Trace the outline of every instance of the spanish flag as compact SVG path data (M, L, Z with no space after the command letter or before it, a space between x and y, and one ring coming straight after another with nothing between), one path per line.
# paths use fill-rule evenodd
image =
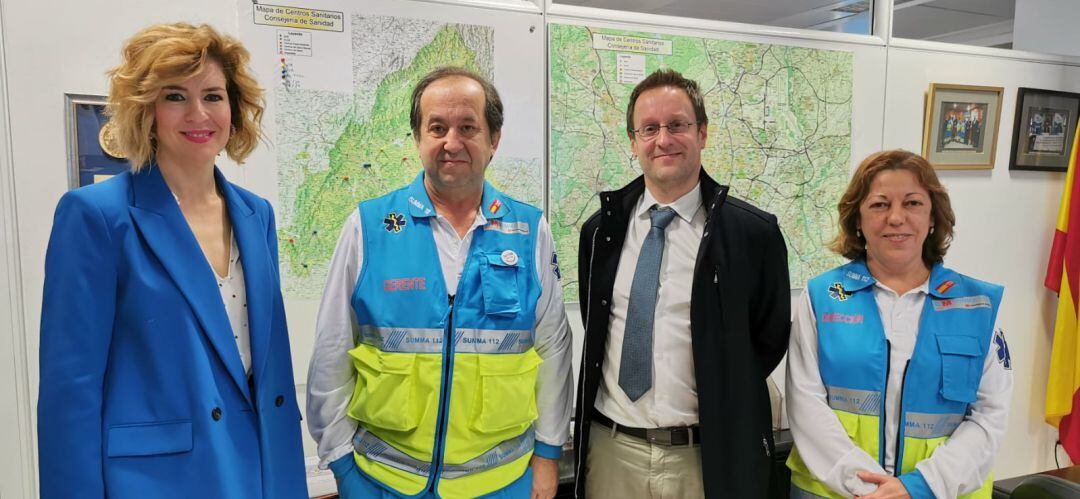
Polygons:
M1076 178L1078 143L1080 136L1079 132L1073 142L1073 155L1069 163L1056 230L1054 237L1044 286L1059 293L1059 297L1047 387L1046 418L1047 423L1058 428L1060 441L1073 462L1080 463L1080 355L1080 331L1078 325L1080 286L1080 185Z

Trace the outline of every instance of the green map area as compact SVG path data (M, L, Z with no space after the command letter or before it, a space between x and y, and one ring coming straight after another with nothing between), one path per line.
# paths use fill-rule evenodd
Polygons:
M408 121L412 88L427 72L444 65L462 66L492 78L493 31L491 27L449 24L390 17L367 17L353 16L353 69L357 84L353 94L278 89L274 96L277 102L278 184L282 210L278 233L285 293L291 297L315 299L320 296L330 261L344 223L359 201L373 198L410 183L422 169ZM489 168L488 178L498 187L519 199L538 204L542 201L542 168L539 159L497 158Z
M825 248L835 232L836 205L847 182L851 149L852 53L846 52L554 24L549 26L551 225L562 267L566 300L577 300L577 245L581 225L599 207L598 192L621 187L642 173L632 154L625 124L626 105L635 82L656 69L668 67L700 83L709 117L709 137L701 162L716 181L731 186L733 194L777 216L787 242L792 287L802 287L807 279L837 264L841 259Z

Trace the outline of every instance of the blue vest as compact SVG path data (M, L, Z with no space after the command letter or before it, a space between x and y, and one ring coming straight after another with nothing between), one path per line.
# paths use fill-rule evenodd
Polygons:
M363 235L363 264L351 301L359 327L358 347L349 353L356 359L360 379L348 414L361 422L354 443L361 469L403 494L415 494L420 487L438 482L442 496L480 495L502 487L520 477L534 444L531 423L536 418L535 379L540 360L533 347L533 332L541 286L535 263L537 232L542 211L500 193L485 181L480 210L488 222L474 231L457 290L447 290L431 225L437 217L420 174L411 185L359 205Z
M950 436L963 420L970 404L975 401L1003 290L1001 286L975 280L937 264L931 269L928 294L921 316L916 344L904 372L899 416L901 420L898 431L895 468L898 474L910 472L919 461L930 456L935 448ZM885 407L890 345L886 338L872 288L875 282L863 260L856 260L818 276L809 282L808 291L817 324L819 370L828 394L828 403L841 419L856 445L877 457L885 468Z
M515 337L518 347L532 344L531 332L535 321L535 306L541 292L540 280L535 271L536 234L541 213L539 209L505 196L485 181L481 210L488 223L473 233L473 239L457 290L447 290L431 226L437 215L426 191L422 172L411 184L379 198L359 203L363 234L364 263L352 299L359 324L381 327L445 329L450 306L447 295L455 294L454 329L507 330L530 331L530 337ZM434 351L441 351L441 345L432 344ZM477 354L486 350L477 345ZM509 343L501 348L515 349Z

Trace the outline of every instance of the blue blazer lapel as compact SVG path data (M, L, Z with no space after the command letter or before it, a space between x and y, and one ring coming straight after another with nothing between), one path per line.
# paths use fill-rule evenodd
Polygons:
M225 198L240 254L244 277L248 308L249 330L252 352L252 373L259 379L269 352L270 329L272 317L272 298L276 290L272 276L273 266L267 242L267 231L276 230L266 226L269 220L262 220L231 183L227 182L219 171L215 171L217 179Z
M179 207L156 165L150 165L132 176L132 204L129 209L135 223L147 244L190 305L204 332L241 392L250 403L251 399L242 364L229 321L212 270Z

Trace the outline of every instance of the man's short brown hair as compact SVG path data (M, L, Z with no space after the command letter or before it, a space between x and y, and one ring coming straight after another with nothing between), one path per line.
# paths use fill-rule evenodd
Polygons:
M658 69L636 85L630 96L626 114L626 129L628 135L632 135L634 128L633 118L635 103L643 92L656 88L663 87L672 87L682 89L687 95L692 105L697 123L701 125L708 125L708 120L702 96L697 83L693 80L686 78L680 73L671 69Z

